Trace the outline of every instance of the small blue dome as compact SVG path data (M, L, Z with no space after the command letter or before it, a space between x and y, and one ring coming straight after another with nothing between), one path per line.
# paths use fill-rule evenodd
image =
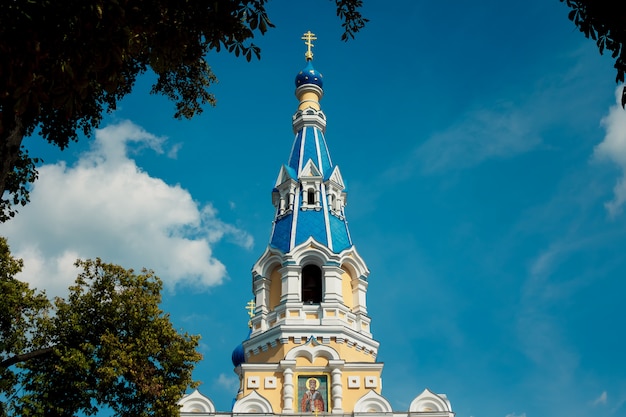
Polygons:
M245 353L243 345L243 341L242 343L235 347L235 348L232 353L231 358L233 365L236 367L240 365L245 362ZM249 339L253 329L249 329L249 331L246 340Z
M244 351L243 344L239 344L233 351L232 354L231 359L234 366L237 367L241 365L241 364L245 362L245 355Z
M323 79L322 74L314 69L311 61L308 61L304 69L299 72L295 79L296 87L307 84L312 84L316 85L322 89L323 83Z

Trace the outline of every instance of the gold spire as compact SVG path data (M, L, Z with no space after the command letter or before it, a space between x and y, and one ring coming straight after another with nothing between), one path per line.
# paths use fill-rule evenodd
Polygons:
M313 40L317 40L316 36L311 31L307 31L302 37L301 39L305 41L305 44L308 48L306 53L305 54L305 58L308 62L309 61L313 60L313 56L312 47L314 46L312 42Z

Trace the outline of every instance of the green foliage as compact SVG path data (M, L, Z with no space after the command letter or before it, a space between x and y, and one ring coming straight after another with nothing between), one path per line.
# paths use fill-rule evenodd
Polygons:
M169 316L160 309L162 283L151 271L143 270L140 274L99 260L76 261L81 271L66 298L55 298L52 308L44 294L37 294L12 277L21 269L22 261L11 258L5 240L0 240L0 264L2 280L0 361L0 392L8 401L4 411L9 415L32 416L74 416L80 413L92 416L103 407L113 410L117 416L178 416L177 402L189 387L196 386L191 377L193 367L201 358L196 349L199 338L173 329Z
M14 276L22 270L23 264L22 259L15 259L11 255L5 238L0 237L0 372L0 393L9 398L13 397L19 384L21 375L10 368L1 366L8 359L27 351L32 351L38 348L30 336L41 324L41 319L45 317L50 307L50 304L45 294L38 294L25 283L15 279ZM0 402L0 416L4 415L2 404Z
M251 42L255 35L263 34L273 26L265 10L266 0L208 0L22 0L0 2L0 190L15 194L20 204L29 200L24 185L35 180L34 163L21 148L22 138L31 134L37 127L42 137L63 149L78 138L80 132L88 135L101 122L104 112L115 110L118 101L130 92L138 76L151 68L158 77L150 92L164 95L175 103L175 118L190 118L200 113L206 104L215 105L215 98L208 88L217 80L206 59L208 52L225 50L250 61L253 57L260 58L260 48ZM343 22L345 41L361 29L366 21L360 14L361 0L335 0L338 15ZM13 198L0 200L1 222L12 215L8 211ZM14 176L7 185L7 176L12 172Z
M4 193L0 199L0 223L8 220L16 215L17 211L16 207L26 205L30 200L29 185L33 183L38 177L38 173L36 169L36 164L43 162L38 158L30 158L26 149L22 146L14 166L13 170L8 173L5 183Z

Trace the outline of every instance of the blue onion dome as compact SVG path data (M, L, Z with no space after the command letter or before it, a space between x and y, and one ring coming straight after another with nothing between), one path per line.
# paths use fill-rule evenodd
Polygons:
M312 84L316 85L322 89L323 83L323 77L321 73L314 69L311 60L307 60L307 64L304 69L299 72L295 79L296 87L307 84Z
M232 362L235 367L237 367L243 363L245 363L245 353L243 345L243 342L236 346L232 353L231 358ZM249 339L252 332L252 330L250 327L246 340Z
M243 363L245 362L245 354L243 346L243 344L240 344L233 350L231 358L234 367L238 367L239 366Z

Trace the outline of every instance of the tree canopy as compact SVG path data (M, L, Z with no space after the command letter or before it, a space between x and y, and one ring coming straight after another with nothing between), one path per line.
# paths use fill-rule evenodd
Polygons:
M101 122L104 112L115 110L118 101L131 91L138 76L150 68L158 77L150 92L163 95L174 101L176 118L190 118L201 112L204 105L216 103L209 88L217 79L206 59L209 51L226 51L247 59L260 58L260 48L251 42L253 38L273 27L265 8L267 0L214 0L210 1L192 0L22 0L0 2L0 188L3 192L0 202L0 221L4 221L15 214L14 206L27 204L29 198L28 185L36 179L35 159L30 157L22 145L22 139L37 130L43 138L63 149L78 138L81 132L87 135ZM361 0L334 0L344 31L342 39L347 40L362 28L366 21L360 13Z
M81 270L67 297L49 301L45 294L36 292L14 277L22 269L22 261L12 257L5 239L0 239L0 392L0 416L74 416L80 413L92 415L104 408L114 411L117 416L146 416L173 417L179 415L178 402L188 387L197 385L191 379L192 367L202 358L196 351L199 337L177 332L167 315L160 308L162 283L150 270L139 273L97 260L77 261L76 265Z
M559 0L571 8L568 17L585 36L594 40L601 55L607 50L615 61L614 66L616 70L616 83L623 83L626 70L626 3L622 1L606 0ZM626 107L626 86L622 95L622 106Z

